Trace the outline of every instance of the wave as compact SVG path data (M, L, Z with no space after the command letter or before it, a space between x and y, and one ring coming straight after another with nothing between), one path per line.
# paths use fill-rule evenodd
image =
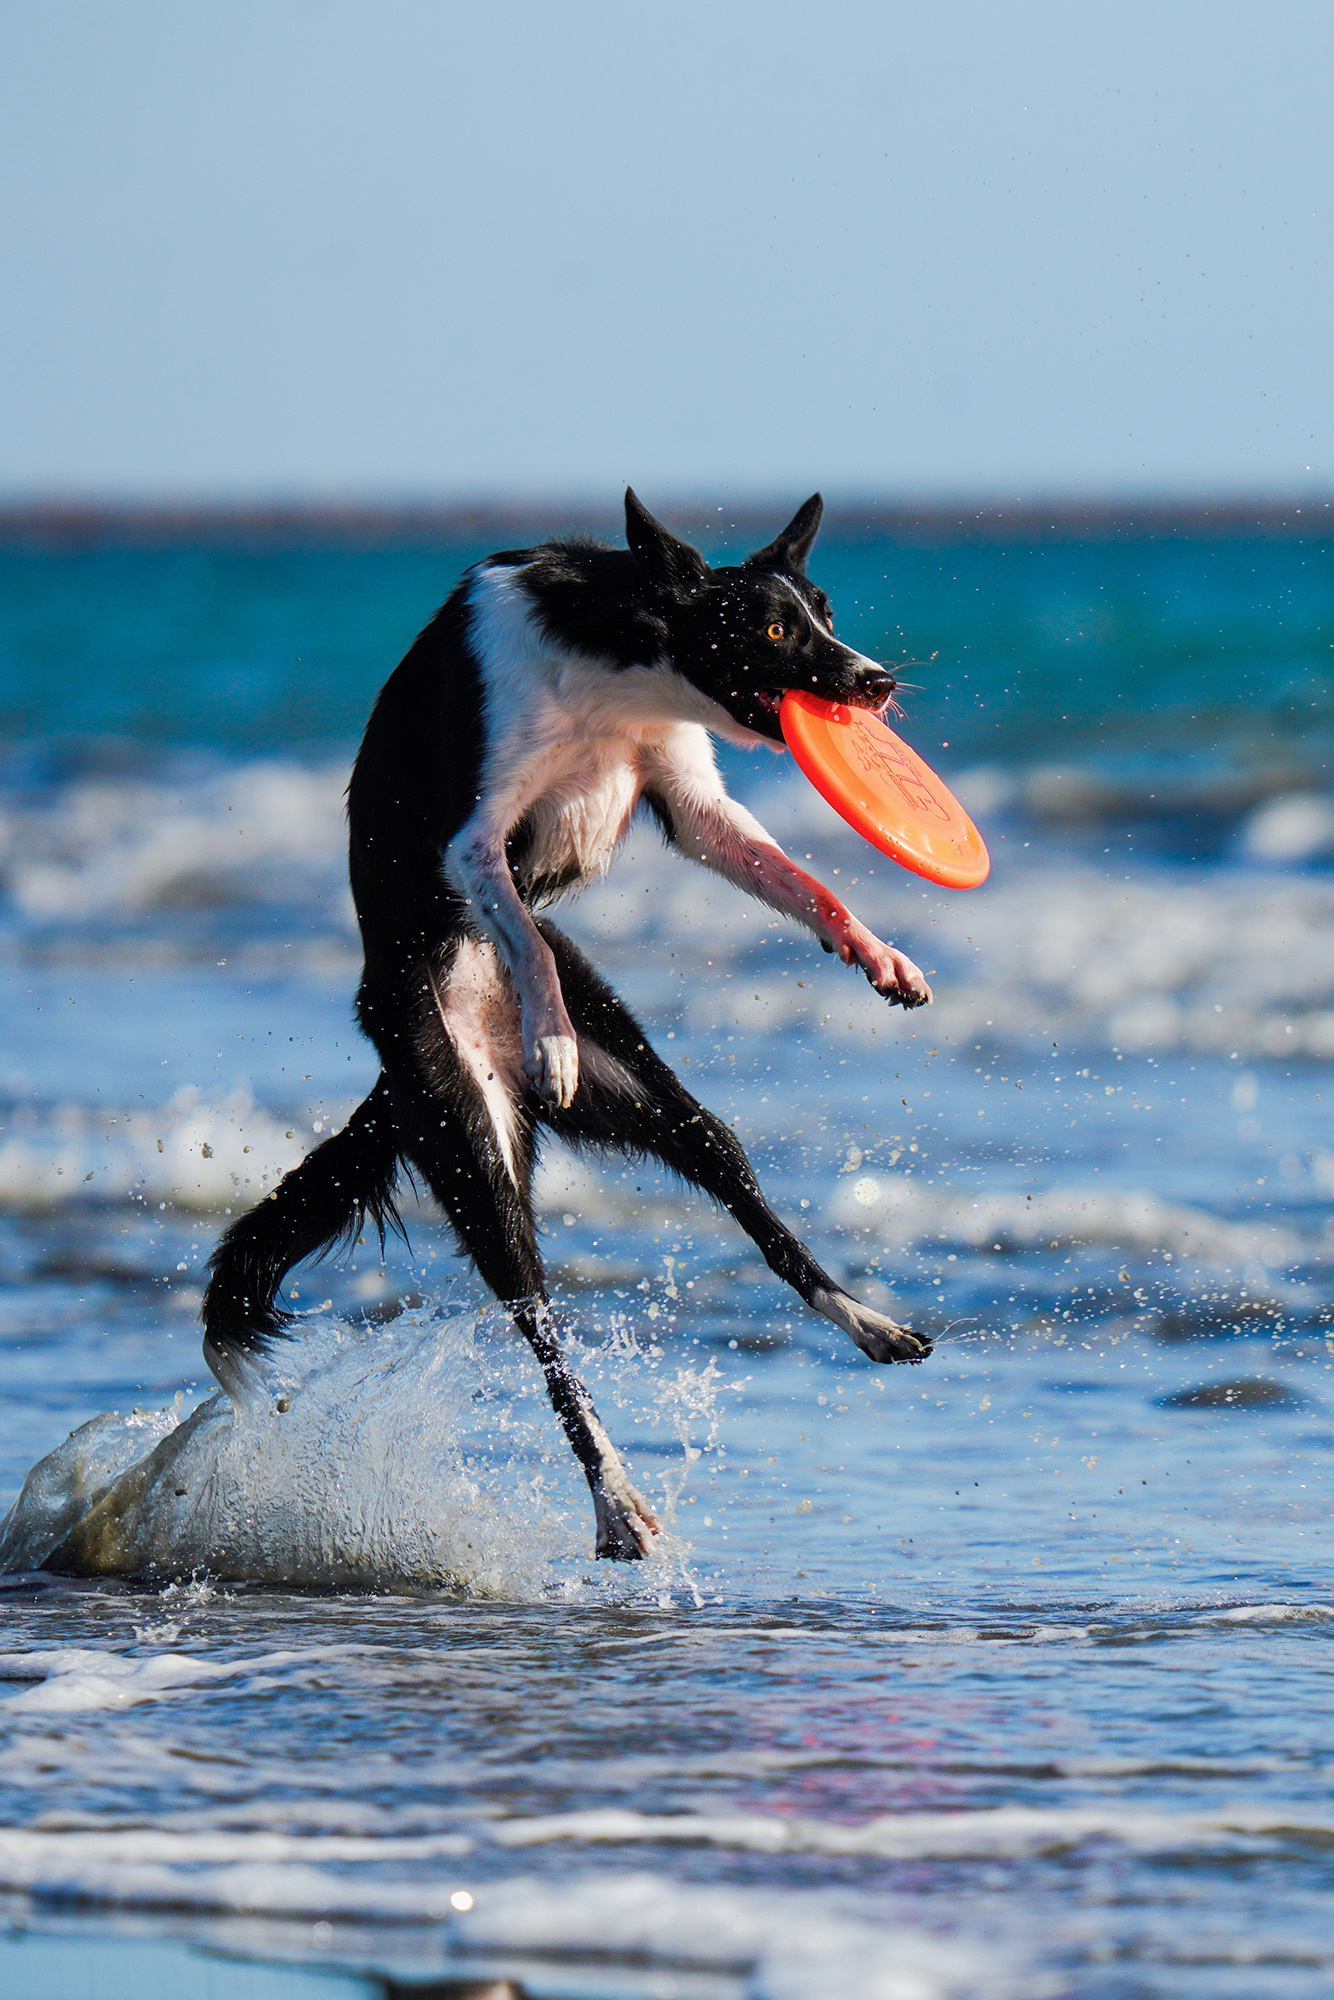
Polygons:
M217 1103L188 1088L155 1109L110 1115L72 1102L52 1107L43 1118L29 1110L0 1144L0 1212L37 1215L77 1205L140 1202L192 1214L229 1214L258 1200L351 1112L351 1102L289 1124L241 1091ZM1143 1189L1112 1189L1072 1182L1031 1195L1005 1190L975 1197L939 1188L864 1161L837 1176L825 1207L829 1221L857 1238L871 1232L885 1249L924 1244L1007 1253L1100 1245L1124 1254L1171 1253L1174 1261L1226 1273L1247 1272L1261 1291L1272 1274L1331 1263L1334 1244L1323 1230L1229 1220ZM574 1210L589 1224L644 1221L645 1197L581 1159L553 1146L539 1161L534 1183L535 1208L548 1218ZM690 1227L697 1235L711 1228L709 1213L692 1204ZM651 1197L659 1207L674 1209L681 1198L670 1188ZM1323 1155L1315 1164L1322 1175L1330 1171Z
M902 944L931 974L938 996L929 1016L932 1039L965 1044L1046 1040L1100 1044L1129 1053L1178 1051L1231 1059L1334 1059L1334 881L1239 866L1189 869L1135 863L1098 868L1060 848L996 847L992 880L967 895L947 895L854 850L827 805L790 779L770 787L753 803L774 836L802 859L809 845L817 866L849 900L871 926ZM723 1018L751 1033L817 1032L836 1020L866 1034L883 1024L883 1004L852 983L837 993L816 971L800 987L765 950L767 934L784 927L734 891L701 876L638 832L604 884L589 891L580 903L579 932L633 964L647 953L675 952L677 969L688 978L680 1008L690 1026L707 1033ZM1245 907L1245 977L1239 978L1238 906Z
M1309 1232L1294 1227L1226 1220L1200 1207L1166 1199L1147 1189L1113 1189L1082 1182L1062 1183L1032 1195L1007 1190L976 1196L936 1187L860 1158L855 1167L843 1169L822 1201L823 1214L838 1227L888 1250L916 1246L936 1252L949 1248L1006 1253L1101 1246L1128 1255L1169 1252L1173 1262L1226 1273L1245 1272L1254 1289L1262 1292L1271 1274L1334 1262L1334 1245L1319 1223ZM548 1215L572 1208L588 1223L616 1224L645 1217L645 1196L577 1158L553 1151L541 1161L535 1181L536 1204ZM688 1226L697 1238L709 1229L709 1212L691 1208ZM670 1188L665 1197L655 1189L651 1206L665 1215L677 1199Z
M156 909L206 908L246 901L307 901L335 894L346 903L343 797L349 766L342 760L312 767L291 761L259 760L235 765L172 768L162 777L85 776L33 796L11 795L0 809L0 858L8 898L21 920L44 924L133 915Z
M1334 800L1304 773L1281 761L1247 770L1207 765L1195 770L1159 764L1138 774L1107 762L1073 761L1016 768L984 764L959 772L951 787L978 820L1017 814L1031 830L1103 828L1113 832L1132 827L1141 836L1174 821L1215 822L1216 836L1236 856L1268 864L1292 865L1327 859L1334 851Z
M595 1941L598 1955L664 1966L714 1969L747 1975L747 2000L923 2000L1026 2000L1044 1987L1027 1965L1023 1945L992 1935L987 1941L933 1936L902 1922L871 1915L863 1899L796 1889L783 1893L734 1885L695 1885L644 1872L600 1872L554 1882L520 1878L489 1885L457 1927L467 1946L575 1959Z
M653 1815L617 1807L498 1822L489 1832L504 1847L525 1847L565 1841L612 1846L637 1844L704 1845L766 1854L801 1853L872 1856L900 1861L962 1857L1024 1857L1067 1853L1094 1843L1113 1843L1143 1853L1176 1853L1222 1848L1240 1852L1275 1843L1326 1847L1334 1842L1334 1826L1328 1816L1313 1815L1309 1808L1238 1807L1203 1813L1176 1813L1134 1808L1002 1806L953 1812L887 1814L857 1825L759 1813Z
M0 1679L17 1679L35 1683L23 1692L0 1699L0 1708L10 1715L83 1713L98 1710L119 1710L227 1680L240 1680L252 1688L270 1683L274 1672L297 1661L328 1660L338 1649L321 1649L313 1653L278 1652L224 1663L186 1655L156 1654L137 1659L83 1647L24 1653L0 1653ZM218 1854L200 1853L200 1859L216 1859ZM162 1845L176 1836L158 1836Z
M1199 1614L1193 1622L1198 1624L1231 1623L1251 1625L1286 1624L1307 1624L1319 1626L1334 1621L1334 1605L1319 1602L1299 1603L1276 1602L1223 1607Z
M1019 872L964 909L957 899L936 912L944 941L957 955L966 941L987 975L985 986L947 993L941 1020L963 1037L980 1026L1007 1036L1047 1033L1062 1041L1090 1037L1125 1051L1197 1052L1226 1058L1334 1057L1334 884L1319 879L1291 880L1237 872L1142 869L1110 876L1083 865ZM1239 978L1238 905L1245 908L1244 978Z
M440 1866L468 1850L446 1837L379 1841L339 1835L208 1834L29 1829L0 1832L0 1887L41 1900L169 1909L429 1924L472 1986L483 1954L507 1954L511 1974L540 1965L543 1990L560 1991L585 1966L603 1991L609 1963L635 1967L636 1991L646 1968L743 1977L751 2000L959 2000L1020 2000L1047 1989L1024 1964L1022 1948L991 1936L985 1941L947 1940L872 1913L864 1899L799 1889L782 1894L743 1886L695 1886L645 1872L569 1876L556 1883L526 1877L480 1881L466 1865ZM395 1879L393 1866L421 1868L422 1879ZM660 1990L677 1990L668 1976Z
M915 1180L868 1174L840 1181L831 1208L835 1218L851 1229L873 1227L878 1240L900 1247L925 1240L1012 1252L1040 1247L1102 1245L1129 1253L1169 1251L1176 1258L1234 1272L1256 1262L1273 1271L1334 1259L1334 1247L1321 1236L1307 1238L1290 1229L1228 1222L1194 1206L1171 1202L1147 1190L1106 1190L1088 1186L1059 1187L1031 1196L1007 1191L974 1198L929 1190Z
M1107 861L1105 868L1002 820L993 832L994 878L969 896L943 896L868 853L796 773L737 784L780 841L830 874L836 868L865 918L940 973L932 1031L953 1039L1092 1039L1128 1051L1189 1051L1250 1059L1334 1059L1334 880L1267 865L1322 851L1334 806L1303 794L1266 802L1239 850L1257 865L1184 868ZM294 907L343 953L353 951L354 928L345 877L344 764L262 761L175 769L160 777L83 777L32 795L11 792L0 811L0 855L12 933L49 953L93 926L114 931L118 958L161 958L165 923L180 950L206 958L248 908ZM654 833L638 827L607 881L581 899L576 926L600 954L632 964L665 945L688 978L686 1017L708 1029L733 997L745 1026L774 1033L822 1026L831 1004L828 980L778 979L760 947L777 920L680 858L664 855ZM723 975L756 968L768 972L757 999L719 993ZM963 791L999 801L998 779L975 773ZM1245 978L1238 978L1237 904L1246 907ZM853 1020L871 1021L877 1004L849 992Z
M1018 1860L1118 1847L1146 1856L1281 1857L1295 1850L1326 1850L1334 1832L1308 1811L1272 1808L1176 1814L1132 1809L999 1807L969 1812L887 1815L858 1827L756 1814L655 1816L602 1810L413 1835L131 1828L30 1828L0 1830L0 1887L36 1900L432 1925L450 1961L476 1965L489 1953L540 1968L599 1966L603 1983L609 1965L727 1974L744 1981L749 2000L941 2000L1009 2000L1054 1989L1034 1966L1032 1936L955 1922L947 1940L887 1914L865 1891L691 1883L651 1869L602 1868L558 1876L496 1876L493 1855L559 1842L609 1847L696 1844L751 1854L814 1853L847 1861ZM1240 1941L1218 1940L1225 1958L1246 1959Z
M336 1129L352 1106L318 1121L310 1134L260 1106L242 1089L215 1103L194 1087L181 1090L161 1107L111 1113L72 1101L8 1119L9 1132L0 1144L0 1209L37 1213L79 1202L139 1199L194 1211L229 1211L232 1204L249 1207L301 1160L322 1131Z

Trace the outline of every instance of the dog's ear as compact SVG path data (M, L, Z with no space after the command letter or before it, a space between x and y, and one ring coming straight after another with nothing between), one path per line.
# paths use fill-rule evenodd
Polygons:
M690 545L674 536L644 508L631 488L627 487L625 498L627 543L647 581L653 587L687 597L709 578L710 571L702 556Z
M770 544L748 557L743 566L804 576L808 557L818 532L823 512L823 497L816 492L799 508L792 520Z

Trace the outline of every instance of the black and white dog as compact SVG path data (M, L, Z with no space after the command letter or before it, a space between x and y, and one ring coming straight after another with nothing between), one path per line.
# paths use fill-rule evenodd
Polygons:
M920 971L789 860L754 817L728 796L715 766L709 731L744 745L782 741L776 710L790 687L874 709L895 687L888 671L833 638L827 597L805 575L823 504L815 495L776 539L738 566L714 569L626 493L628 553L577 539L495 554L473 567L388 680L373 709L349 789L351 883L366 955L357 1018L381 1057L380 1079L343 1130L320 1144L264 1201L229 1227L215 1254L203 1309L208 1363L225 1384L239 1356L265 1348L291 1324L276 1302L283 1277L298 1261L355 1237L368 1215L383 1236L401 1166L429 1186L486 1284L507 1304L543 1368L552 1402L593 1491L599 1556L639 1559L657 1531L554 1333L529 1193L539 1125L576 1145L652 1156L725 1206L779 1276L877 1362L922 1361L931 1345L845 1293L771 1211L735 1136L686 1092L625 1007L565 936L532 912L605 871L638 808L647 807L669 843L804 925L891 1002L912 1009L932 997Z

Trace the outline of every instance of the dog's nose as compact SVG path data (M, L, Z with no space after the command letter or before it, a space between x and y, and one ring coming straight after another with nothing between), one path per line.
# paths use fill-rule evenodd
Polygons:
M874 666L863 671L858 677L858 690L877 706L883 704L892 693L896 684L894 677L881 667Z

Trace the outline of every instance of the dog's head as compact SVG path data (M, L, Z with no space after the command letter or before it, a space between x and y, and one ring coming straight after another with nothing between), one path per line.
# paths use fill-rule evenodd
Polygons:
M834 639L828 597L806 576L806 562L824 510L819 494L812 496L774 540L736 566L712 569L695 549L672 534L626 489L627 543L637 562L651 613L666 628L670 663L750 734L782 742L777 711L784 692L799 688L852 706L879 709L891 695L896 681L887 669Z

